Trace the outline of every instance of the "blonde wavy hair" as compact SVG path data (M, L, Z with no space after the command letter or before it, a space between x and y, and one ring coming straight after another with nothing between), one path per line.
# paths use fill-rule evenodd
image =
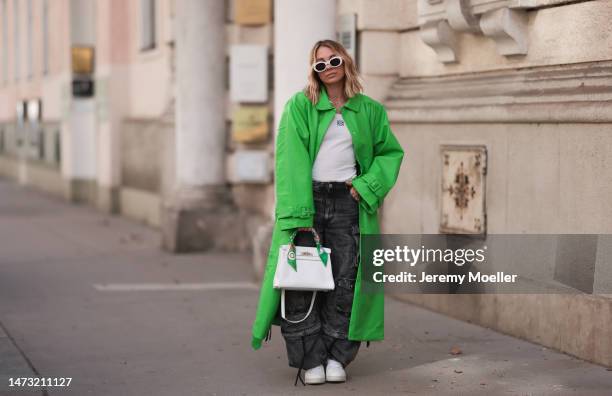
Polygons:
M319 77L317 72L314 71L312 67L316 60L316 54L318 49L323 46L328 47L338 55L342 57L345 75L344 82L344 93L347 99L363 91L362 85L360 81L361 78L358 72L354 61L342 44L336 41L328 39L317 41L314 45L310 52L310 65L307 84L303 91L305 94L315 106L318 101L322 82Z

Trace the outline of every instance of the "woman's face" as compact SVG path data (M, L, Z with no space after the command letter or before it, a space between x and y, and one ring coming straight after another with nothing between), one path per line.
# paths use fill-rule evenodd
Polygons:
M328 65L328 68L323 72L318 74L321 81L327 85L331 84L336 83L343 80L345 76L344 67L344 58L343 63L339 66L334 68ZM340 54L335 52L328 47L322 46L317 49L316 54L315 62L322 61L320 60L327 61L332 57L335 56L340 56Z

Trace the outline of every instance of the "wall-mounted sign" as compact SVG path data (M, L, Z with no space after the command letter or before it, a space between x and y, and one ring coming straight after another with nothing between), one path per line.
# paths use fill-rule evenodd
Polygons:
M268 106L264 105L265 106L240 106L234 110L232 120L232 139L237 142L245 143L262 141L267 139L269 126L268 123Z
M71 48L72 64L72 72L75 74L92 74L94 70L94 48L89 46L74 46Z
M269 183L271 181L270 162L270 155L267 151L261 150L239 150L230 156L230 171L228 172L229 178L231 182Z
M350 14L344 14L338 16L337 25L337 41L341 43L354 60L356 62L358 61L356 57L356 14L352 13Z
M457 145L446 145L441 147L441 167L442 171L440 233L470 234L486 234L485 183L487 164L487 152L485 146Z
M247 44L231 45L230 56L230 99L234 102L249 102L258 103L267 102L268 98L268 47L264 45Z
M73 77L72 86L72 92L73 96L82 98L87 97L92 97L94 94L94 83L92 79L92 75L94 71L94 48L89 46L74 46L71 48Z
M77 78L72 81L72 90L73 96L78 97L92 97L94 94L94 81L90 78Z
M235 0L234 7L234 21L236 24L247 25L257 25L266 24L271 22L271 0Z

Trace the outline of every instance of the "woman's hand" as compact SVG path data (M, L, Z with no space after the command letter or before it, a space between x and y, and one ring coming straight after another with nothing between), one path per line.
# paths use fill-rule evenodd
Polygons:
M349 186L351 186L350 192L352 197L358 202L359 202L360 198L359 194L355 188L353 187L352 186L352 180L347 180L345 183Z

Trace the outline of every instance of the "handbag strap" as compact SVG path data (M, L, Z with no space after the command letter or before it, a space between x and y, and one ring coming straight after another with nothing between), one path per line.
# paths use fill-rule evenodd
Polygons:
M299 323L305 320L310 314L313 308L317 291L313 291L313 294L311 300L309 309L305 317L299 320L294 321L292 320L286 319L285 308L285 288L281 289L281 317L285 320L291 323Z
M295 237L300 230L298 227L292 234L290 238L289 245L289 249L287 255L287 260L289 265L297 272L296 250L294 241ZM316 246L317 251L320 258L324 266L327 266L328 258L328 253L322 248L319 235L312 226L310 229L313 235Z

